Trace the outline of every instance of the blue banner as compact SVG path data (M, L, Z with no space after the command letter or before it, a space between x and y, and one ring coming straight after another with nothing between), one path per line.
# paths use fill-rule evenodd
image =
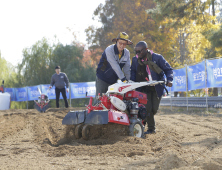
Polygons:
M32 86L28 87L28 101L37 100L38 100L38 96L40 96L40 93L38 89L40 89L41 92L41 86L39 85L37 86Z
M181 68L183 69L173 70L174 77L173 81L173 85L171 89L171 91L172 91L176 92L181 91L181 92L186 91L186 68Z
M96 82L87 82L83 83L70 83L71 91L71 97L72 99L79 98L84 98L86 97L86 93L87 91L87 96L90 96L95 97L96 90L95 83Z
M170 87L166 86L165 86L168 91L169 93L170 91ZM165 91L166 91L166 90L165 89Z
M49 88L50 84L45 84L47 85L41 85L42 93L46 94L47 96L48 94L48 98L51 99L56 99L55 90L55 86L53 86L50 90ZM66 92L67 99L69 99L69 91L68 93ZM60 94L60 99L63 99L61 92Z
M206 61L207 67L207 86L208 88L215 87L222 87L222 59L216 59L214 60L208 60Z
M188 79L188 90L193 90L205 88L205 63L204 61L196 65L190 66L187 67Z
M15 94L15 89L13 88L5 88L5 92L9 93L11 97L11 101L16 101Z
M181 92L186 91L186 83L187 81L188 90L194 90L199 89L206 88L205 77L206 76L205 71L205 61L200 63L192 66L187 66L187 76L188 80L186 81L186 68L179 69L174 71L174 76L173 85L171 89L172 92ZM38 87L40 88L42 93L48 95L49 99L56 99L55 91L55 87L49 90L49 84L44 85L40 85L28 87L18 88L5 88L5 91L11 95L11 101L18 101L16 102L24 101L37 100L39 95ZM206 60L207 74L207 88L216 87L222 87L222 58L220 59L210 60ZM83 82L81 83L70 83L70 91L72 99L81 98L85 98L86 93L88 91L87 96L95 97L96 88L95 86L95 82ZM67 97L69 100L69 93L66 92ZM63 99L61 92L60 94L60 99ZM169 87L166 88L170 91Z
M55 91L55 87L53 86L49 91L49 86L51 85L47 84L45 85L41 85L41 87L42 91L40 91L44 94L48 95L48 98L51 99L56 99Z
M15 88L15 101L27 101L27 88L25 87L21 88Z

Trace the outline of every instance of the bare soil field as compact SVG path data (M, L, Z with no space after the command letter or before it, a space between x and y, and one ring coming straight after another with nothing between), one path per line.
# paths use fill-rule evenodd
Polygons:
M222 117L220 113L211 114L201 113L201 111L188 112L176 109L172 111L167 108L161 108L155 117L156 123L156 134L147 135L143 138L129 137L125 126L121 125L104 125L91 128L93 133L90 140L76 139L73 134L74 126L68 126L62 125L62 119L68 113L69 109L48 109L46 113L40 113L35 110L14 110L0 111L0 169L23 169L44 169L48 170L53 169L71 170L76 169L88 169L92 170L97 169L113 169L128 170L132 169L168 170L172 169L187 170L201 170L222 170ZM69 110L74 110L74 107Z

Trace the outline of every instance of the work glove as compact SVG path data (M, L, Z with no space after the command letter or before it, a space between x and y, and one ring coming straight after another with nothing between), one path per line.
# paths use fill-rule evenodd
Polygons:
M69 92L69 88L66 88L66 92L68 93Z
M124 78L120 80L124 83L128 83L128 80L126 78L125 76Z

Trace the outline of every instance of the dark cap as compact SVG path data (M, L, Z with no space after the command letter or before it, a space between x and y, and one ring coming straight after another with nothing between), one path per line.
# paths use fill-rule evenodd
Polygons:
M60 69L60 66L56 66L55 69Z

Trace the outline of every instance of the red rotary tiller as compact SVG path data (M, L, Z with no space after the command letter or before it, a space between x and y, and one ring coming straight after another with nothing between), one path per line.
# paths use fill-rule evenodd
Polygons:
M63 125L77 125L75 128L75 136L77 139L82 137L86 140L88 140L90 136L90 125L100 125L104 124L113 123L125 125L129 127L129 135L131 136L142 137L144 130L143 120L145 119L148 114L144 105L147 104L147 95L143 93L133 90L143 86L151 86L163 83L163 81L150 81L148 82L139 82L121 83L117 83L110 86L106 94L103 94L96 97L98 103L94 106L92 105L93 97L90 97L89 105L85 107L88 109L81 111L70 111L64 118L62 122Z

